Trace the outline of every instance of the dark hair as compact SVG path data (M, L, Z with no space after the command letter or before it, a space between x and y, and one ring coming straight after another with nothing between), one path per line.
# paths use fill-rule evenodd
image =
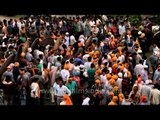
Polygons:
M61 59L61 57L59 57L58 56L57 61L60 61Z
M63 78L62 77L58 77L57 80L58 82L58 80L63 82Z
M140 60L139 63L142 64L143 64L143 60Z
M47 67L47 64L44 63L43 66L46 70Z
M91 62L92 58L90 55L88 58L88 62Z
M91 68L94 68L95 67L94 63L91 63Z
M43 54L39 54L39 58L42 59L43 59Z
M73 63L74 61L74 59L72 57L70 60L70 63Z
M155 86L153 87L158 89L159 87L158 83L156 83L153 85Z
M36 82L40 79L38 77L34 77L32 80L32 82Z

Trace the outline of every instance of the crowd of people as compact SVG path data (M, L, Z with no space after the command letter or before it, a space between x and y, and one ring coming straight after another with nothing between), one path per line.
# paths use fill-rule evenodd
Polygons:
M48 99L48 101L54 105L160 105L160 64L159 60L160 56L160 50L156 44L152 44L152 39L153 35L152 28L152 21L147 17L141 20L141 25L137 26L130 22L130 16L90 15L71 17L67 18L63 16L41 15L32 15L23 17L19 19L0 20L0 71L4 71L1 77L1 90L3 90L3 105L45 105L45 100ZM14 60L10 61L8 66L5 69L3 66L12 55L16 56ZM28 46L19 52L19 46L25 47L26 43ZM152 47L151 56L147 54ZM47 44L47 40L52 41ZM38 40L36 44L34 42Z

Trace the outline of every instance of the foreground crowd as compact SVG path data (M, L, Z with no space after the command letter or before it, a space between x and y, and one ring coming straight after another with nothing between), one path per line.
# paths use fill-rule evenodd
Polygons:
M115 17L103 15L75 17L64 18L66 17L57 17L41 15L35 16L32 15L18 20L13 19L0 21L0 71L10 55L16 55L20 54L17 59L10 63L1 77L1 89L3 94L2 98L2 104L7 105L45 105L46 98L51 103L58 105L160 105L160 66L159 62L160 52L159 48L154 43L152 46L152 21L148 18L141 21L141 25L137 27L129 21L129 16L117 16ZM18 46L28 44L30 45L20 53L18 51ZM50 43L46 45L39 44L47 40L45 39L51 39ZM151 57L146 55L150 50L151 45L153 48ZM38 38L39 43L32 47L33 42ZM152 72L151 74L149 68L151 68Z

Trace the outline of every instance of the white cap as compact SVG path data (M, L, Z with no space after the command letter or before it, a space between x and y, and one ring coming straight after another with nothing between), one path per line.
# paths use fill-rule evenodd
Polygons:
M144 68L148 68L148 65L143 65Z
M45 48L48 50L50 46L51 45L47 45Z
M28 48L28 52L32 52L32 48Z
M118 75L121 79L123 74L122 73L118 73Z
M75 38L72 34L70 37L70 40L75 40Z
M84 39L85 38L84 35L80 35L79 38L83 38Z
M143 33L140 31L139 30L138 35L141 35Z
M64 33L67 35L69 35L69 32Z
M138 49L137 53L142 53L142 50L140 49Z
M2 47L6 47L5 42L3 42L2 45Z
M83 66L81 63L80 68L84 68L84 64Z
M146 80L145 83L147 85L151 82L148 80Z

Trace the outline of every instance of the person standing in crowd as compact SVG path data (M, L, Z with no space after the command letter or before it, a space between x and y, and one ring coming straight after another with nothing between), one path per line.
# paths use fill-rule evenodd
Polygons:
M63 79L60 77L58 78L59 82L56 88L55 89L55 96L57 103L57 105L60 105L61 101L62 103L63 97L66 93L67 94L70 96L71 95L71 91L64 85L63 84Z
M15 92L15 85L11 78L11 76L7 75L2 82L4 91L4 105L13 105L13 103Z
M88 87L91 88L94 83L94 79L95 73L96 71L95 66L92 62L91 64L91 68L90 69L89 68L87 72L88 74Z
M33 78L30 88L31 90L30 89L31 93L30 92L31 99L31 105L40 105L40 87L38 82L39 78L35 78L37 77Z

